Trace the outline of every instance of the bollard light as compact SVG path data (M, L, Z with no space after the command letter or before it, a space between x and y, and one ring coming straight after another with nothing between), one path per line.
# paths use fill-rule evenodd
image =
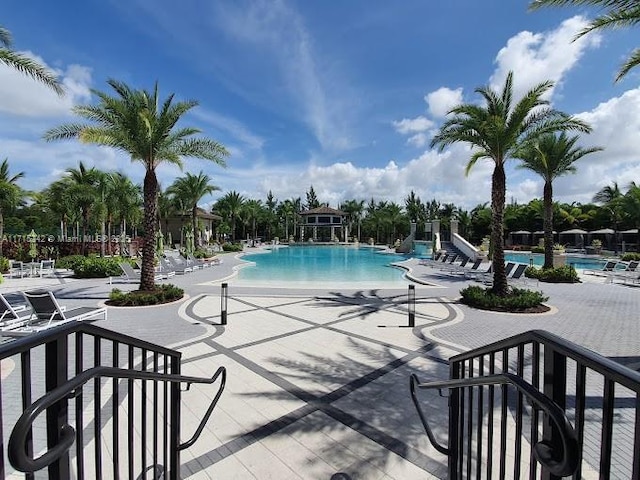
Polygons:
M221 325L227 325L227 305L228 287L228 283L222 283L221 286Z
M409 327L415 327L415 285L408 285L408 315Z

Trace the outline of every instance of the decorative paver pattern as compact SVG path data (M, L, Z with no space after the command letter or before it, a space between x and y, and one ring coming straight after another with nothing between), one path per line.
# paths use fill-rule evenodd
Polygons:
M97 324L182 351L184 374L208 377L223 364L229 371L228 385L202 437L195 445L181 454L183 478L328 478L339 472L353 478L414 479L446 477L446 459L430 446L415 413L407 390L410 373L417 373L423 381L448 378L448 358L453 354L535 328L547 330L632 366L640 359L640 324L636 317L640 304L640 290L594 278L577 285L527 285L545 292L555 312L547 315L510 315L472 310L457 302L458 291L470 282L421 265L415 259L404 263L413 278L425 285L416 285L416 328L407 328L406 290L369 287L364 289L275 285L271 288L234 285L233 274L242 261L227 254L222 265L173 278L169 281L185 289L190 298L171 305L137 309L109 308L109 320ZM50 279L7 280L0 287L4 293L35 287L52 288L61 302L71 307L105 301L111 288L135 289L138 285L121 283L111 285L103 279L79 281L60 275ZM183 395L182 430L185 438L195 429L216 390L195 385ZM447 401L433 393L422 398L442 442L446 442ZM220 325L220 281L229 281L228 326ZM622 425L615 434L631 435Z

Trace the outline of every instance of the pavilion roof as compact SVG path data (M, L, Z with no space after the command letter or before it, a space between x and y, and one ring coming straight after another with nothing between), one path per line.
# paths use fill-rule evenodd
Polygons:
M307 215L330 215L347 216L348 214L343 211L334 209L326 206L322 206L316 208L300 212L300 215L304 216Z

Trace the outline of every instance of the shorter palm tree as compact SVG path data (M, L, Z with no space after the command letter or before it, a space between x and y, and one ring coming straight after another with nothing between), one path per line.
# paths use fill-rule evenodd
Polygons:
M614 254L617 254L618 241L618 228L622 218L623 204L623 195L619 187L617 182L613 182L613 185L604 187L595 194L593 198L593 202L603 205L603 208L609 213L612 223L614 231Z
M171 186L167 190L167 192L180 200L182 204L189 208L191 216L192 231L196 236L197 228L197 207L198 203L203 197L212 193L220 188L210 183L211 179L209 176L200 171L198 175L194 175L190 173L186 173L184 177L177 178Z
M526 144L513 156L522 160L519 168L527 169L536 173L544 179L544 191L543 195L544 209L544 233L545 259L543 268L553 268L553 181L559 177L576 171L574 163L581 158L591 153L603 150L599 147L583 148L574 146L580 137L576 136L569 137L563 132L558 135L554 134L545 134L533 142Z

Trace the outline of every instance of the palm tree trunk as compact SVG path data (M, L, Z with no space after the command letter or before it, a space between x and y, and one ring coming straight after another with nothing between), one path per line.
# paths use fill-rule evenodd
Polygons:
M492 291L495 295L504 296L508 293L508 286L506 276L504 257L504 240L503 236L504 222L504 210L506 191L506 178L503 163L496 161L496 165L492 177L492 226L491 241L493 252L492 262L494 274Z
M552 183L549 181L545 181L543 196L544 210L544 246L545 244L544 253L545 256L543 269L553 268L553 212L552 197L553 193L552 188Z
M192 231L193 235L194 247L197 243L196 233L197 219L197 205L194 205L193 209L192 210Z
M144 224L145 232L142 259L141 280L139 289L143 291L151 291L155 289L155 273L154 269L155 249L156 219L156 201L158 185L156 175L154 169L148 169L145 176L143 186L144 208Z

